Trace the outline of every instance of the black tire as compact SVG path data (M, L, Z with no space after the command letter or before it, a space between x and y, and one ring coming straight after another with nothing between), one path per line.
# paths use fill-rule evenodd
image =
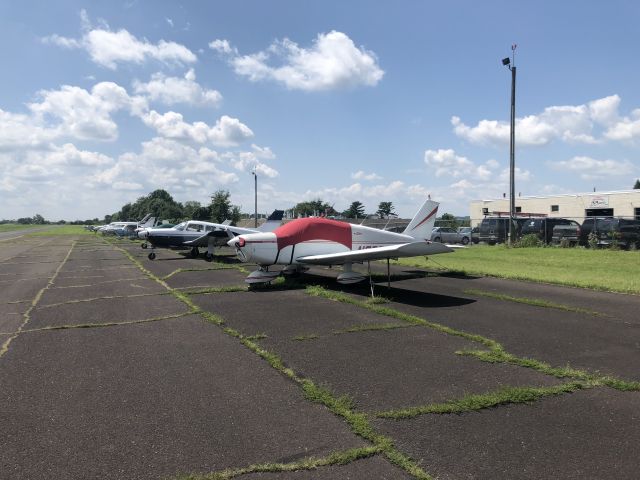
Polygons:
M437 242L441 242L441 238L439 237L437 237L432 241Z
M205 253L204 257L207 262L211 262L213 259L213 255L207 252L208 253Z
M197 247L193 247L190 252L190 256L193 258L197 258L199 255L199 251Z
M148 248L147 247L147 243L145 242L141 244L141 248L144 249Z
M148 259L150 260L154 260L156 257L156 256L155 252L150 252L148 255Z
M469 238L467 237L463 237L461 241L462 244L464 245L468 245L469 243Z

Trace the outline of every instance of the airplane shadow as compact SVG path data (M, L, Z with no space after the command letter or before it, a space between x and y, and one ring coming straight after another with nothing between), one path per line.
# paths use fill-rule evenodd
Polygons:
M309 286L320 286L330 291L344 293L358 296L364 301L371 297L371 289L368 280L356 284L346 285L338 284L334 277L307 272L299 276L287 278L283 284L258 286L253 284L250 291L261 292L282 291L296 289L303 289ZM377 283L374 276L374 294L386 298L395 303L426 308L437 308L461 306L476 302L473 299L406 289L392 286L388 288L386 284ZM407 275L397 279L409 279ZM423 278L423 276L414 276L413 278ZM386 283L386 274L383 279Z

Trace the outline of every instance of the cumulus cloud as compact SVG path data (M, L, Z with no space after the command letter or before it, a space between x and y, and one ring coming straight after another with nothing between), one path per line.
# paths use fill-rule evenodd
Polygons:
M215 40L209 44L210 48L227 56L236 73L245 77L254 82L268 80L277 82L292 90L317 91L377 85L384 75L384 71L379 67L376 54L361 47L359 49L348 36L342 32L333 31L319 34L310 48L304 48L289 39L274 42L266 50L248 55L239 55L236 49L226 40Z
M141 151L137 153L129 152L118 157L114 164L93 174L88 180L89 186L95 188L102 186L124 190L150 191L157 188L166 188L174 192L190 191L195 186L202 187L192 192L194 197L208 195L210 189L230 184L238 181L237 174L223 170L222 161L218 153L207 148L195 148L169 139L157 137L149 141L143 142Z
M625 117L614 123L604 134L607 139L621 141L632 141L640 138L640 109L635 109L629 117Z
M149 82L145 83L138 81L134 81L133 88L135 93L146 96L149 100L167 105L184 104L205 107L215 107L219 106L222 100L222 94L216 90L205 89L196 82L196 78L194 70L190 69L183 78L175 77L168 77L161 73L154 74Z
M437 150L426 150L424 156L424 161L427 166L435 170L435 177L450 176L456 178L467 176L482 180L487 180L493 175L493 171L497 166L496 160L491 160L483 165L477 165L466 157L458 155L453 149L439 149Z
M594 144L603 140L596 137L601 129L608 129L604 136L609 139L618 139L626 135L618 133L624 129L624 121L617 124L619 117L618 110L621 100L618 95L611 95L582 105L570 106L553 106L545 108L541 114L516 118L516 141L519 146L535 146L546 145L555 140L571 143L579 143ZM510 122L493 120L480 120L476 126L466 125L458 116L452 116L451 121L456 135L472 143L482 145L504 145L509 143L510 131ZM620 130L615 130L615 125L620 125Z
M66 85L57 90L44 90L39 92L42 101L30 103L28 106L35 118L31 120L37 124L53 123L49 128L54 128L53 136L69 136L73 138L85 140L115 140L118 135L118 126L111 116L115 112L124 109L134 112L140 108L144 101L130 97L125 89L112 82L102 82L95 85L90 92L80 87Z
M638 170L630 161L619 161L608 159L601 160L585 156L576 156L570 159L556 162L548 162L552 169L560 171L565 171L577 174L584 180L589 180L606 177L619 176L627 176Z
M184 121L182 114L172 111L162 114L152 110L142 118L146 125L156 130L159 135L168 138L202 144L209 142L216 146L225 147L235 146L254 136L252 130L237 119L223 115L213 127L201 121L190 123Z
M113 32L106 24L101 27L92 27L84 10L81 14L83 27L83 33L80 39L69 38L54 34L44 38L44 42L56 45L64 48L83 49L88 52L93 62L104 67L115 70L119 63L130 63L141 64L151 59L159 61L165 64L178 64L182 65L194 63L197 59L196 55L183 45L170 41L160 40L156 43L152 43L145 39L140 40L123 28Z
M357 180L362 180L373 181L380 180L383 178L382 177L373 172L371 173L367 173L361 170L358 171L353 173L351 173L351 178Z
M276 158L274 154L269 147L260 147L254 144L251 151L239 152L240 153L230 152L224 154L223 158L228 161L231 166L237 170L244 172L251 172L255 171L258 175L270 178L274 178L280 175L278 171L261 160L271 160Z

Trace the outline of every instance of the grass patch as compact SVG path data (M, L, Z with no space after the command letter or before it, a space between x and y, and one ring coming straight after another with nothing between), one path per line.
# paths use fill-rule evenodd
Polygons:
M637 272L640 261L640 251L615 251L604 249L564 248L508 248L504 246L480 245L465 249L460 249L449 255L440 255L431 260L421 257L408 258L399 260L399 264L404 265L441 270L454 270L467 275L480 275L563 285L607 291L640 294L640 276Z
M341 334L361 332L370 331L385 331L403 328L409 328L415 326L410 324L402 323L386 323L384 324L380 324L358 325L346 328L341 330L337 330L332 332L334 334Z
M307 335L299 335L292 338L295 341L305 341L314 340L320 338L320 335L316 334L309 334Z
M549 387L505 387L495 391L482 394L475 394L465 395L461 399L421 406L382 412L375 415L380 418L405 419L427 414L457 414L485 409L507 404L531 403L545 397L570 393L593 386L587 383L577 382L571 382L565 384Z
M12 224L0 224L0 233L24 230L28 230L34 228L40 228L44 226L42 225L34 225Z
M553 367L546 363L533 359L519 357L505 351L502 345L498 342L480 335L472 334L419 318L390 308L377 305L372 305L342 293L330 291L318 286L310 286L305 290L308 294L362 307L379 314L400 320L411 325L423 326L445 334L460 337L484 345L489 350L467 350L457 351L456 354L470 356L482 361L490 363L504 363L532 369L557 378L572 378L577 380L588 381L623 391L640 391L640 382L620 380L614 377L595 374L569 367Z
M504 294L474 289L463 290L465 294L480 296L501 300L541 307L554 309L597 316L607 316L607 315L593 310L550 302L540 299L521 297L516 297Z
M185 294L190 295L197 295L212 294L223 293L240 292L244 292L248 291L247 286L222 286L218 287L210 287L194 290L189 290L184 292Z
M95 235L94 233L87 230L82 226L78 225L51 225L51 228L43 231L33 232L26 234L33 237L44 236L55 236L78 235Z
M267 463L251 465L247 467L234 469L227 469L223 471L207 474L194 474L176 477L180 480L229 480L242 475L257 473L266 473L293 472L303 470L314 470L322 467L336 465L343 465L378 454L381 450L376 447L362 447L334 453L322 458L310 457L296 462L286 463Z

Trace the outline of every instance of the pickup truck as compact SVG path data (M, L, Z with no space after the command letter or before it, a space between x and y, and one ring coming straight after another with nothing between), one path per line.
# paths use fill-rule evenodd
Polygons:
M471 240L471 228L461 228L457 230L449 227L435 227L432 231L430 241L445 243L461 243L464 245L468 245Z
M566 242L571 246L575 246L580 243L581 227L579 223L573 220L571 220L569 224L561 224L553 227L551 242L552 245L560 245L563 241Z

